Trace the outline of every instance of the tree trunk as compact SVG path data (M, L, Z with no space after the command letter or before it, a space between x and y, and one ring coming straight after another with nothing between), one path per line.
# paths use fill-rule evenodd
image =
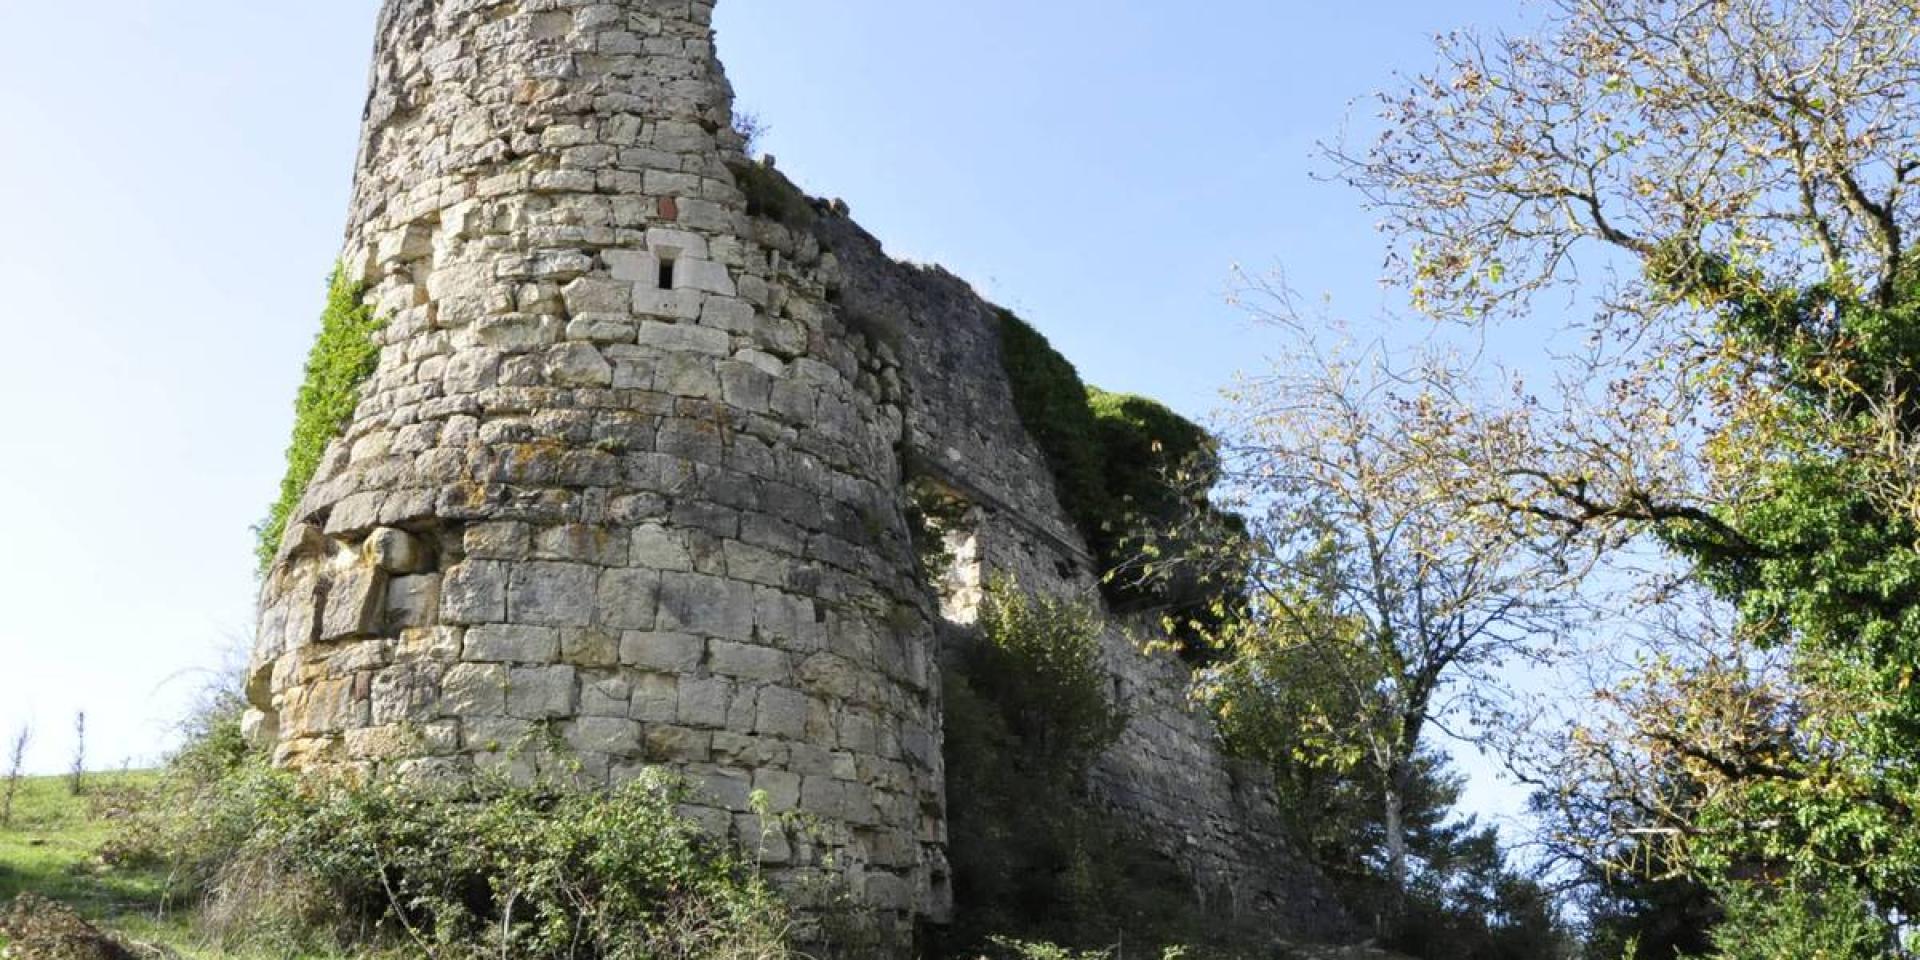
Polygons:
M1397 920L1403 911L1408 881L1408 855L1404 813L1403 787L1405 780L1399 763L1388 775L1384 791L1383 823L1388 859L1388 877L1390 888L1389 913L1391 918Z

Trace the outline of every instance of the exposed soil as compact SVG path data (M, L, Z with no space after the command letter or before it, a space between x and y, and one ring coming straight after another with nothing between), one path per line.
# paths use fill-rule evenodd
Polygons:
M0 953L7 960L152 960L167 954L155 948L130 946L99 930L70 908L32 894L20 894L0 918L0 934L9 942Z

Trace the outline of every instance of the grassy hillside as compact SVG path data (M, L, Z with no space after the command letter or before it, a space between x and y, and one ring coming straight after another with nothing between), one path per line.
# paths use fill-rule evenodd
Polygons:
M116 820L148 797L146 790L157 780L157 773L87 774L80 797L71 795L66 777L28 778L21 783L9 825L0 826L0 908L22 893L32 893L70 906L92 922L131 939L166 944L189 956L207 956L193 951L185 919L166 910L164 874L156 870L111 866L102 859L102 851L114 832Z

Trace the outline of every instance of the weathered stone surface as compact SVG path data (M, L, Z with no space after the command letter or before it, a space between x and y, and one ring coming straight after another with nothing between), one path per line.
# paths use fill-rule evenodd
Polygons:
M709 668L716 674L750 680L775 683L788 681L791 675L790 658L786 652L768 647L716 639L709 644Z
M321 618L319 638L321 642L333 642L379 632L385 597L385 576L375 568L355 567L335 576L328 588L325 608Z
M459 664L449 668L441 683L441 709L446 716L470 718L505 714L508 683L507 667L496 664Z
M501 563L486 561L471 561L452 568L442 582L441 615L444 622L451 624L478 624L503 622L506 618L506 598L508 567Z
M560 631L554 628L505 625L489 625L470 628L466 634L462 659L470 661L539 664L554 663L559 657L561 648Z
M577 691L575 670L568 666L547 667L516 667L509 670L507 696L507 712L512 717L529 720L559 719L574 715Z
M416 574L430 570L433 560L430 549L418 538L404 531L392 528L379 528L370 535L363 549L368 566L396 575Z
M585 627L593 624L594 603L600 571L593 567L581 564L550 562L534 562L517 565L513 568L507 600L508 619L516 623Z
M648 632L628 632L622 636L620 651L621 662L641 669L676 674L692 674L700 664L705 653L706 642L699 638L683 634Z

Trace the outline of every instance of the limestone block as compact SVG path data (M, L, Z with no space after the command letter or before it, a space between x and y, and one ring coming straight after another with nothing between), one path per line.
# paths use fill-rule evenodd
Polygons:
M439 666L415 663L399 665L380 670L375 675L371 686L370 705L370 722L381 725L405 724L418 725L434 719L439 699Z
M715 639L709 645L708 664L715 674L762 682L777 683L788 682L791 678L791 663L787 652L758 645Z
M434 573L429 575L392 577L387 588L385 623L388 629L397 630L428 627L434 624L438 606L439 589L441 578Z
M767 769L757 769L754 774L754 789L764 793L771 811L777 813L791 812L798 809L801 795L802 776L787 771Z
M494 662L536 664L549 664L559 659L561 648L560 631L554 628L508 625L483 625L467 630L463 651L463 659L470 662Z
M501 622L506 619L506 603L509 569L506 564L494 561L470 560L452 568L443 581L441 599L441 619L449 624L480 624Z
M625 564L627 557L627 541L625 536L616 536L604 527L584 524L563 524L540 532L534 542L533 558L539 560L564 560L611 566Z
M793 849L785 829L776 822L766 821L756 814L735 814L734 827L745 850L756 858L758 863L768 866L776 866L791 863L793 859Z
M368 567L355 567L335 575L328 589L325 607L321 619L319 638L320 642L334 642L379 632L385 603L385 575L378 570Z
M632 678L623 672L584 673L580 675L581 699L580 711L583 716L626 718L629 713L633 685Z
M663 228L654 228L647 231L646 239L648 249L657 254L671 252L674 256L697 259L706 259L710 256L707 240L699 234L686 231Z
M615 279L584 277L573 281L563 289L563 296L568 312L575 317L592 314L627 315L630 311L634 282L621 282L616 275Z
M241 728L242 737L249 746L255 749L269 749L279 740L279 714L250 707L243 712Z
M658 571L674 571L687 572L693 569L691 557L682 541L657 524L649 524L638 527L631 536L630 553L631 562L636 566Z
M633 757L641 750L641 725L630 720L602 717L582 717L567 725L563 738L575 751L605 754L612 757Z
M505 713L508 682L507 668L497 664L479 664L468 663L451 666L441 681L440 709L443 715L464 718L484 716L497 716Z
M913 885L907 880L890 873L876 871L867 873L862 902L865 908L882 911L907 910L913 905Z
M596 621L605 628L620 631L649 631L655 626L657 605L660 592L660 574L650 569L608 569L600 575L593 609Z
M712 358L698 355L676 353L663 356L656 364L654 389L675 397L714 401L721 399L722 386Z
M719 365L718 370L721 383L721 396L728 405L755 412L767 412L770 408L773 379L768 374L749 364L736 361L728 361Z
M739 541L728 541L724 546L728 575L733 578L774 587L780 587L786 584L788 570L792 565L789 559Z
M579 387L610 387L613 379L613 367L593 344L578 342L557 344L549 350L546 359L546 373L548 380L556 386Z
M539 728L529 721L500 716L471 716L462 718L460 723L462 749L470 751L496 751L511 750L528 743Z
M570 320L565 329L566 339L604 345L629 344L636 339L638 324L628 314L586 314L577 316ZM616 381L618 378L618 363L614 367ZM614 362L612 358L608 357L610 363Z
M678 718L682 725L693 727L719 728L727 726L727 719L734 697L733 682L717 678L686 678L680 682L678 696Z
M854 700L861 696L863 682L867 679L868 673L846 658L830 653L818 653L808 658L802 663L799 674L802 684L809 690L837 697L844 700Z
M676 287L697 290L731 298L737 296L737 288L726 266L715 261L691 258L684 258L676 265Z
M691 804L683 804L675 808L676 815L683 819L691 822L702 832L710 836L724 837L731 826L733 814L729 811L708 806Z
M634 284L656 284L659 276L659 259L650 252L635 250L607 250L600 255L608 267L612 277L629 285L629 295Z
M631 631L622 635L619 660L624 664L662 673L691 674L700 664L705 652L705 640L684 634L643 631Z
M512 717L530 720L557 719L574 715L577 698L576 671L570 666L516 667L509 670L507 697L507 712Z
M722 637L745 637L750 635L753 624L753 597L750 585L698 574L664 573L661 580L658 625L660 629Z
M617 633L595 628L561 628L561 659L570 664L581 667L613 667L619 664L621 638Z
M632 719L651 724L670 724L679 721L679 678L673 675L657 674L643 674L638 677L633 690L627 714Z
M809 712L809 699L799 692L780 687L766 687L759 692L754 732L764 735L800 739L806 737Z
M809 775L804 777L799 808L804 813L812 816L834 820L841 820L844 809L844 782L828 776Z
M784 767L790 755L789 745L784 741L728 731L720 731L713 734L713 748L715 760L725 765L741 767L758 770L775 767Z
M710 760L712 735L708 732L673 726L649 726L645 732L645 751L649 759L679 763L704 763Z
M516 565L512 569L507 599L508 618L511 622L552 626L592 626L597 585L601 571L596 567L574 563L550 562L530 562Z
M637 343L640 347L667 352L683 352L719 357L725 357L730 350L731 338L724 330L684 323L668 323L648 320L641 323L637 332Z
M696 792L713 804L731 811L743 812L751 809L752 778L748 771L726 768L715 768L694 774Z
M675 320L694 321L700 317L705 296L701 291L685 288L662 290L645 281L635 286L632 296L634 314L643 317L657 317ZM644 324L640 334L644 338L646 333Z
M369 566L395 575L419 574L431 569L433 560L431 550L417 537L403 530L388 527L374 530L362 546L364 562Z

